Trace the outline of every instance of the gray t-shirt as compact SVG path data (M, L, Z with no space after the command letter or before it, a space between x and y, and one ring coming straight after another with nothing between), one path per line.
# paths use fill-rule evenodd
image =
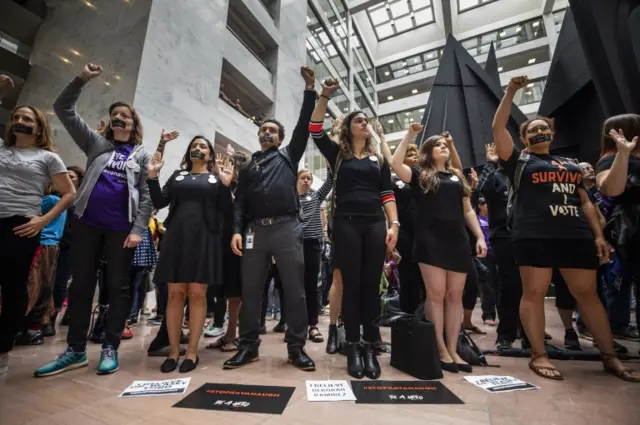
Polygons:
M67 172L65 165L57 154L39 148L19 149L14 146L10 147L5 146L4 140L0 139L0 218L15 216L38 216L42 214L41 205L45 190L54 175Z

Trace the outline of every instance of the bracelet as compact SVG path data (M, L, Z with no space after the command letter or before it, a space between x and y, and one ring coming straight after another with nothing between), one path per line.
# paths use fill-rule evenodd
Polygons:
M318 97L323 97L327 99L328 100L330 100L330 97L327 96L323 94L322 94Z

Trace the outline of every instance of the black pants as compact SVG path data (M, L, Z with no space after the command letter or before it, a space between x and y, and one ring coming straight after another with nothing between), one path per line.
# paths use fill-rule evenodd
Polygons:
M157 305L156 316L163 317L165 316L168 298L168 284L160 282L155 282L157 290L158 297L157 301Z
M304 239L303 243L304 249L304 256L305 270L304 275L307 311L308 320L309 326L317 326L318 322L319 306L319 289L318 284L319 280L320 264L322 252L322 240L318 239Z
M322 280L321 301L320 303L323 308L329 304L329 296L333 278L333 270L331 262L331 247L329 244L325 248L324 252L322 256Z
M277 265L272 263L264 286L263 297L261 307L261 325L263 328L266 324L266 314L268 309L269 297L269 291L271 280L274 282L274 288L278 293L280 301L280 321L286 324L286 318L284 300L285 295L282 287L282 283Z
M476 257L471 257L469 268L466 278L462 298L463 310L473 310L476 305L479 291L478 282L478 278L477 261Z
M71 276L71 263L70 248L66 247L67 248L61 248L59 253L57 262L53 293L54 305L56 312L60 311L62 307L68 291L67 287L68 281Z
M222 328L224 326L226 311L227 313L227 300L223 297L216 297L214 301L214 306L213 310L214 318L214 327L218 327Z
M398 271L400 282L400 307L402 312L413 314L416 310L421 301L425 299L425 290L418 264L412 260L413 240L413 234L411 229L401 227L398 238L397 249L400 254L402 259L398 265Z
M491 240L491 245L493 249L500 281L498 301L497 305L498 309L499 323L497 330L499 340L515 341L519 325L519 313L520 301L522 297L522 283L519 268L515 262L512 240L508 238L495 238Z
M496 298L498 298L499 292L499 282L495 260L493 254L479 260L483 267L478 269L478 281L480 293L482 309L482 316L483 320L496 320L496 309L497 303Z
M19 216L0 218L0 270L3 274L0 278L0 285L2 296L2 309L0 315L0 353L5 353L11 351L18 331L23 327L28 301L27 282L30 268L40 241L40 234L30 238L22 238L15 235L13 228L28 222L27 218Z
M72 273L74 278L69 291L69 330L67 338L68 345L76 352L84 352L86 347L87 333L89 329L96 276L100 261L100 256L104 252L108 267L108 273L105 280L108 291L109 314L107 318L105 346L110 345L117 349L120 343L120 339L130 308L130 273L134 249L122 248L129 232L108 231L76 221L72 225L74 239L72 247Z
M375 342L379 334L377 327L372 323L380 314L379 290L386 251L385 241L386 229L384 220L357 217L335 217L333 225L333 238L335 245L336 265L341 271L343 279L343 297L342 314L345 326L346 340L351 343L358 343L360 339L360 324L363 329L363 339L367 342Z

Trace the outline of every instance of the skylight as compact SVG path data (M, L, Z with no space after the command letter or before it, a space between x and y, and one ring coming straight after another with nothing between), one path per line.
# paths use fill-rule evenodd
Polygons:
M385 2L368 8L367 12L375 32L379 41L434 22L434 15L431 0L388 0Z

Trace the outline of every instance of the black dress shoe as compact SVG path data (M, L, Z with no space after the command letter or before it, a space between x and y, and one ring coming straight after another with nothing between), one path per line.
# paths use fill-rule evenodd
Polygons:
M194 370L197 366L199 362L199 357L196 357L195 363L193 360L189 359L184 359L179 368L179 373L188 373Z
M441 362L441 369L448 372L453 373L458 373L459 369L458 365L454 362L447 363L442 361Z
M377 356L376 351L372 343L365 343L361 350L364 367L364 375L371 379L379 379L381 372L380 366L377 360Z
M162 364L160 369L162 373L170 373L174 371L177 368L178 364L178 360L170 358L166 358L164 362Z
M258 350L253 350L246 348L242 348L244 349L239 349L237 353L230 359L224 362L223 369L235 369L259 360Z
M267 331L266 326L261 326L260 331L260 335L266 335L267 333Z
M18 335L15 341L15 345L40 345L44 344L44 340L42 332L39 330L26 330Z
M346 343L346 351L347 357L348 371L349 375L357 379L362 379L364 375L364 369L363 360L360 349L360 343Z
M456 363L458 370L462 372L468 373L472 373L473 371L473 369L471 365L464 363Z
M316 367L314 361L308 356L303 347L297 347L293 348L288 348L288 362L292 364L299 369L305 371L315 371Z
M43 325L42 331L42 335L45 337L52 337L56 335L56 330L53 322L46 323L48 324Z
M499 339L497 343L497 350L500 354L500 352L509 350L513 349L513 345L511 341L507 339Z
M273 328L273 332L278 333L285 333L288 329L288 328L285 322L281 321Z
M338 352L337 337L337 325L329 325L328 334L328 338L327 342L326 351L329 354L335 354Z

